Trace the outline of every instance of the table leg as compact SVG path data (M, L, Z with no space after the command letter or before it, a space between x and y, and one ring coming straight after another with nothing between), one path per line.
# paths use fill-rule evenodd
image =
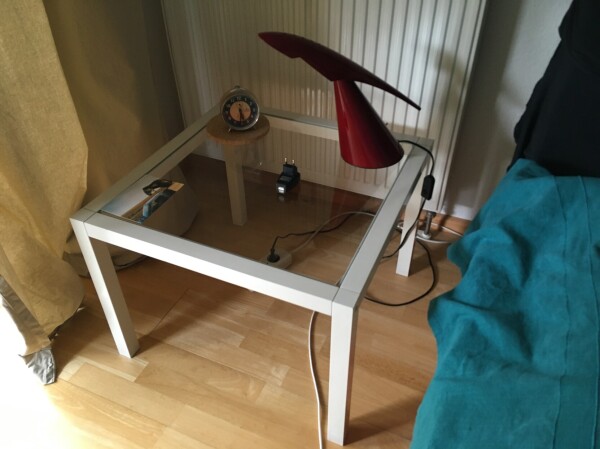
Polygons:
M401 237L402 239L406 238L406 241L403 246L399 251L396 269L397 274L405 276L409 276L415 241L418 226L415 225L410 231L408 237L404 234L415 221L419 215L422 199L421 194L424 176L423 174L422 174L417 185L412 194L406 207L403 222L403 233Z
M133 357L139 348L139 345L113 263L106 243L90 238L87 234L84 223L74 218L71 222L76 236L96 290L119 353L128 357Z
M233 224L241 226L247 221L247 215L242 161L243 157L243 150L237 147L224 145L223 150L225 160L231 211Z
M330 368L329 381L327 440L343 446L349 417L354 359L355 335L357 326L358 310L344 303L343 298L335 298L341 302L333 302L331 328ZM350 296L355 296L348 292L341 292Z

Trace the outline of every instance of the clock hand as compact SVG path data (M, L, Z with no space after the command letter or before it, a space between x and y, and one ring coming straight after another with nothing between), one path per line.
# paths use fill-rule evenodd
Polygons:
M243 121L244 119L243 111L241 106L238 106L239 113L240 119L240 121Z

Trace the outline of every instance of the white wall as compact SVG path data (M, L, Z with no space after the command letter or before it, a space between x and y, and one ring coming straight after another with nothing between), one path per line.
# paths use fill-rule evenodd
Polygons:
M505 172L514 151L513 129L523 111L535 84L542 75L559 41L558 27L571 0L489 0L479 47L453 161L443 208L444 213L471 220L491 193Z

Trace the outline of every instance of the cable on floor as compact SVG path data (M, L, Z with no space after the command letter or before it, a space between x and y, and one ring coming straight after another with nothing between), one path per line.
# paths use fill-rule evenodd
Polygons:
M310 368L316 399L317 409L319 448L323 449L322 421L321 412L321 408L320 393L317 382L316 378L314 361L313 357L312 338L312 330L313 324L317 314L317 312L313 311L310 319L308 331L308 348Z
M352 216L359 214L374 216L374 212L364 211L350 211L334 216L312 231L297 233L289 233L283 236L276 236L272 245L271 250L273 252L279 239L283 239L292 236L299 236L310 235L305 241L290 252L296 252L303 248L319 234L332 231L340 227ZM310 370L316 399L317 411L317 424L318 430L319 448L323 449L321 406L320 393L316 378L312 342L313 331L312 331L317 312L313 311L310 319L308 331L308 347ZM394 307L409 305L425 297L434 289L437 282L437 275L429 249L416 238L417 243L421 245L426 252L432 273L432 283L426 292L411 300L401 303L390 303L365 295L365 299L382 305ZM390 255L384 257L390 257L397 253L407 241L408 236L412 231L414 227L418 225L420 216L426 200L423 198L416 218L401 240L400 244L396 250ZM432 161L429 174L432 175L435 160L431 151L421 145L411 141L398 141L401 142L406 142L417 146L427 152ZM345 215L345 219L331 228L327 229L323 229L327 224Z
M344 224L353 216L362 214L363 215L373 216L376 214L370 211L356 210L354 211L349 211L341 213L328 219L316 228L310 231L296 232L289 233L282 236L276 236L271 247L270 251L273 252L278 241L279 240L294 236L309 236L305 241L289 252L294 253L303 248L319 234L327 233L339 229ZM327 229L322 229L328 224L341 217L346 217L339 223Z
M460 237L462 237L465 235L462 233L447 227L440 224L433 223L434 225L445 231Z
M367 295L364 296L365 299L371 302L386 306L393 307L408 306L406 305L412 304L424 298L432 292L438 282L438 278L437 274L429 248L420 241L416 239L416 241L426 252L432 276L431 284L425 292L407 301L402 302L398 303L393 303L389 302Z
M416 238L424 242L436 244L452 244L457 240L442 240L430 238L426 238L421 236L417 232ZM437 223L432 223L432 226L436 226L437 228L452 234L459 237L463 237L463 234L457 231ZM398 222L398 227L402 230L403 221Z
M372 217L376 214L372 213L374 212L360 210L356 211L350 211L339 214L329 219L323 223L317 228L312 232L308 239L301 244L289 252L293 253L298 252L307 245L319 234L330 232L339 228L350 218L355 215L366 215ZM341 217L345 216L344 220L343 220L337 225L331 228L323 230L323 228L329 223Z
M382 259L387 259L392 257L398 253L402 249L413 229L418 225L419 219L425 203L424 199L421 203L417 217L409 228L404 234L398 247L390 254L382 256Z
M316 376L315 362L313 356L313 347L312 343L313 331L313 325L318 312L312 311L307 334L309 362L312 381L316 400L317 416L317 421L319 448L323 449L323 442L321 406L320 393ZM384 306L393 307L407 306L420 300L432 292L438 282L437 273L435 269L430 251L424 244L417 240L417 243L422 246L426 252L432 275L432 282L428 289L422 294L408 301L400 303L391 303L366 295L365 299Z

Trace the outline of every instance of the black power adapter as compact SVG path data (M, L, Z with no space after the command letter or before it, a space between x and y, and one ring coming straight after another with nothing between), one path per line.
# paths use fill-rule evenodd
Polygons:
M278 178L276 183L276 187L278 194L283 195L297 185L300 179L300 174L293 160L291 164L287 163L287 158L284 162L282 171Z

